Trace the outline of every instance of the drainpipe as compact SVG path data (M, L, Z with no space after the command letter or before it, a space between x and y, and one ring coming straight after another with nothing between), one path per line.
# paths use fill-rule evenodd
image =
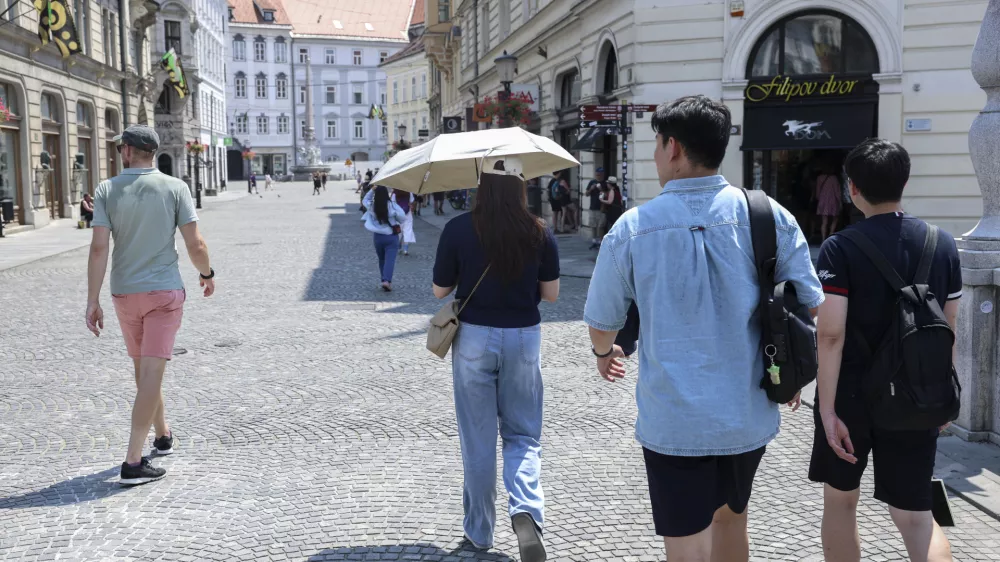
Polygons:
M478 0L474 0L473 5L475 34L474 55L474 78L478 80L479 74L479 25L478 16L479 18Z
M298 143L298 138L299 134L297 114L297 95L298 89L296 69L297 54L295 48L295 42L294 38L290 36L289 55L291 58L291 76L293 85L291 95L292 101L291 122L293 130L293 152L290 164L287 171L290 172L291 168L297 165Z
M126 42L126 21L125 0L118 0L119 16L120 56L121 69L123 73L127 73ZM122 101L122 110L123 130L129 126L128 94L127 81L123 76L120 82Z

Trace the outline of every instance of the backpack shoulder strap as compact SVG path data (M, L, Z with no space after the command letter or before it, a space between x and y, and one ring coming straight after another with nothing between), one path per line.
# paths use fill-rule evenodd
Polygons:
M913 284L918 285L926 285L928 282L931 268L939 237L939 230L937 226L928 224L926 237L921 257L913 280Z
M777 243L776 226L771 205L766 193L760 190L749 190L743 188L744 195L747 199L755 264L759 275L762 292L769 294L771 288L774 284L774 272L777 250Z
M836 234L851 240L869 259L896 292L902 291L907 285L884 255L867 236L855 229L846 229Z

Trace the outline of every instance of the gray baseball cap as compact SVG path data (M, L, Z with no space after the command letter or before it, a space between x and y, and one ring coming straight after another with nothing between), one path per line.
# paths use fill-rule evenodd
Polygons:
M129 145L150 152L154 152L158 149L160 142L158 135L153 128L143 125L131 125L121 134L113 138L117 145Z

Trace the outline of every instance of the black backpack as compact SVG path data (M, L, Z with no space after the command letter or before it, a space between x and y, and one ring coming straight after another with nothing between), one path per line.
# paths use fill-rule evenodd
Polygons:
M934 294L929 290L928 281L939 234L937 226L927 225L927 233L922 254L912 281L907 284L873 242L858 230L847 230L839 233L860 248L893 289L897 296L889 326L873 353L867 342L858 333L857 340L871 360L871 368L863 382L863 390L875 427L891 430L930 430L955 420L959 415L961 387L952 360L952 352L955 336Z
M816 327L808 308L799 302L793 284L785 282L775 283L777 236L773 212L769 199L763 191L743 189L748 205L754 255L761 295L759 311L762 323L762 350L765 356L765 371L760 385L766 392L771 401L781 404L789 403L801 389L816 379L818 369ZM773 365L779 368L777 385L773 382L771 374L767 369Z

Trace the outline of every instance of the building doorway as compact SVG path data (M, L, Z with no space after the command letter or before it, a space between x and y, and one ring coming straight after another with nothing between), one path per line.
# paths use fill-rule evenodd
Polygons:
M173 176L173 159L169 154L163 153L158 156L157 162L157 166L158 170L164 174L169 176Z
M43 134L43 150L48 154L50 171L46 179L46 199L51 219L55 219L63 216L63 200L61 171L60 136L56 134Z
M830 11L808 11L793 14L775 23L758 41L751 53L747 68L748 85L744 93L743 151L744 155L744 185L763 190L794 214L809 242L815 245L823 242L820 225L825 215L839 229L859 219L859 214L847 196L843 162L848 151L866 138L877 135L878 83L872 78L879 70L877 52L869 35L857 22L839 13ZM835 189L839 196L834 203L832 195Z
M244 172L244 161L241 150L231 149L226 151L226 155L227 169L229 181L238 181L246 179Z

